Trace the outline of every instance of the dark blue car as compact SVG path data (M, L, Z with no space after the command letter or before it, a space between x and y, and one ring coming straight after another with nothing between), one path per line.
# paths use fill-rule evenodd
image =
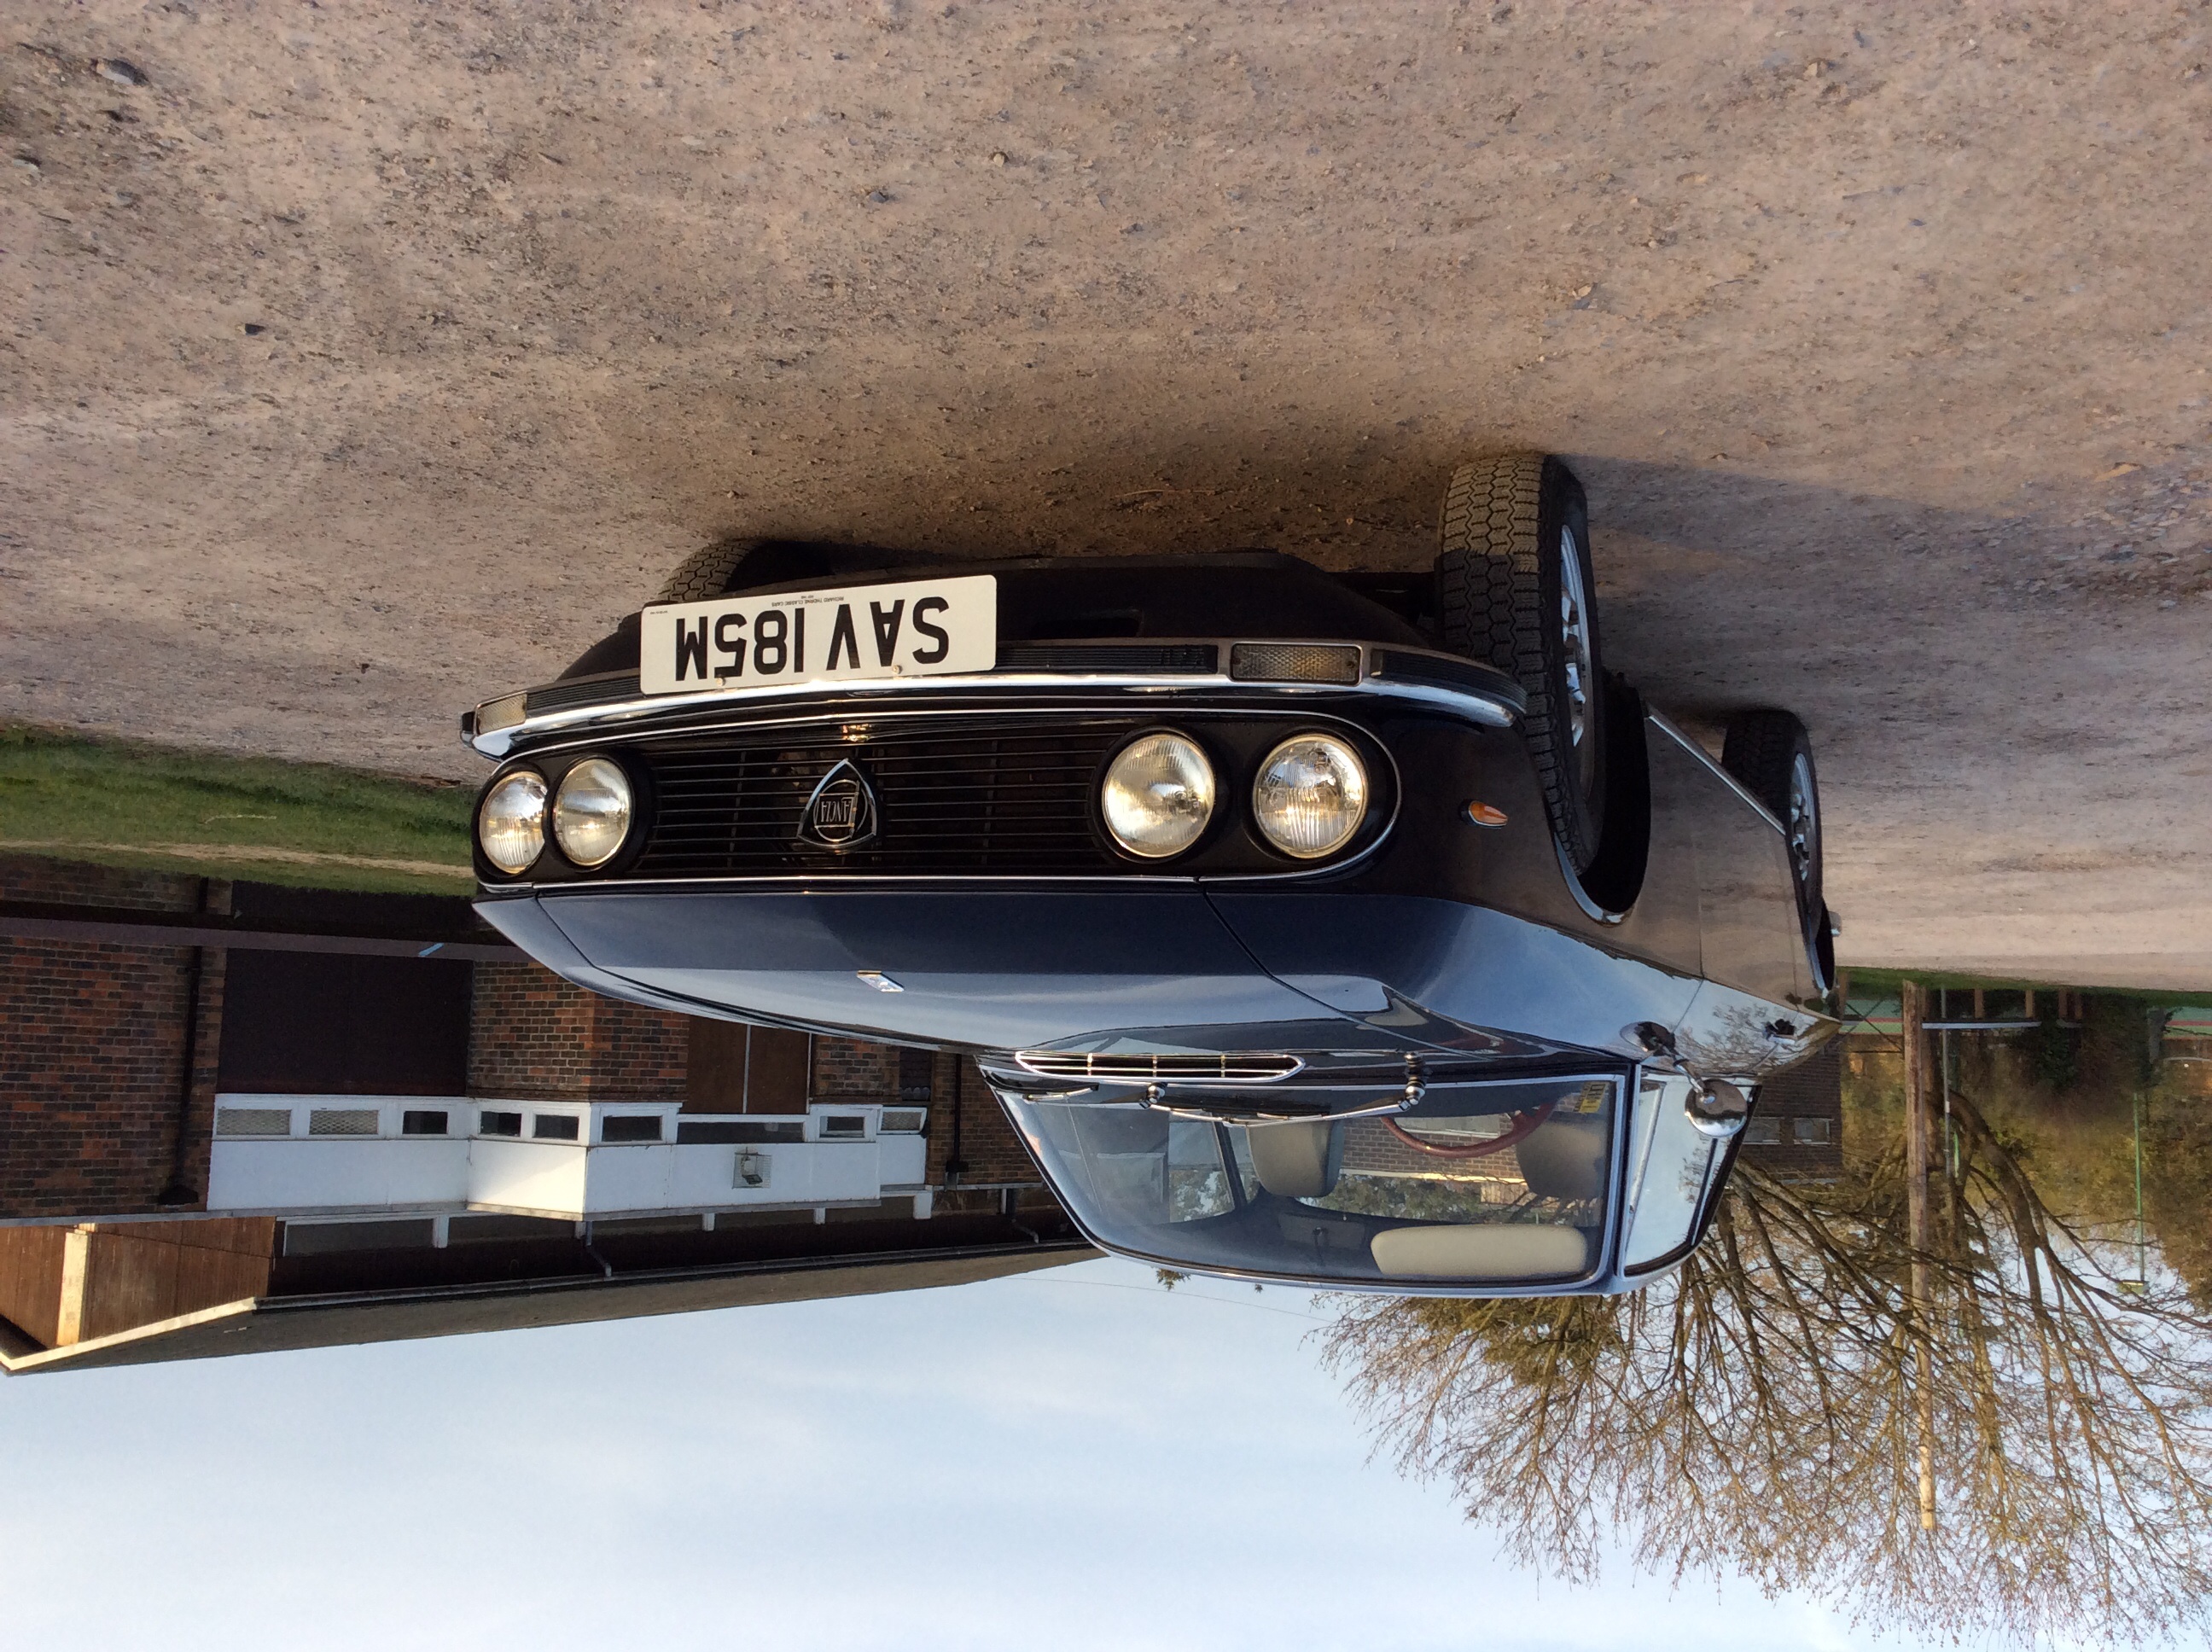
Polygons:
M868 547L769 541L712 546L557 682L478 706L464 733L497 768L477 806L477 858L484 916L550 969L594 991L685 1013L962 1050L975 1056L1067 1209L1101 1246L1174 1268L1416 1294L1555 1294L1634 1289L1680 1260L1697 1242L1761 1082L1834 1032L1815 777L1803 726L1784 711L1739 714L1717 763L1602 663L1582 489L1557 458L1514 453L1469 464L1452 478L1432 571L1334 574L1267 550L1127 559L954 561Z

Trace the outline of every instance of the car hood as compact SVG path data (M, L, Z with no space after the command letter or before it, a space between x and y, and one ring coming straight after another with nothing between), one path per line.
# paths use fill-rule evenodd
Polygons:
M659 1007L902 1042L1006 1051L1042 1048L1419 1052L1516 1059L1577 1048L1633 1057L1626 1033L1634 1023L1658 1023L1694 1043L1707 1022L1730 1033L1724 1070L1749 1073L1796 1059L1810 1043L1771 1031L1770 1005L1500 912L1448 901L1326 893L1214 894L1191 885L1138 890L599 890L485 900L478 909L533 957L581 986Z
M567 944L617 993L623 985L708 1011L899 1041L1003 1049L1030 1048L1121 1030L1198 1049L1322 1048L1358 1038L1355 1023L1262 970L1194 889L1133 892L859 891L578 894L536 902ZM482 910L502 928L523 916L511 902L486 902ZM1387 1032L1361 1043L1394 1048L1405 1041ZM534 950L517 923L508 932Z

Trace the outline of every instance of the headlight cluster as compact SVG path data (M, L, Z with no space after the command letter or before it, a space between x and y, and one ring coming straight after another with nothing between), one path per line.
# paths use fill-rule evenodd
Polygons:
M1176 855L1195 842L1210 821L1217 799L1212 766L1201 748L1187 738L1172 732L1146 735L1124 748L1110 763L1102 788L1101 806L1110 834L1129 853L1149 859Z
M1353 750L1344 741L1325 734L1296 736L1279 744L1261 764L1254 785L1253 811L1262 834L1275 847L1297 859L1317 859L1334 852L1350 839L1364 817L1369 789L1364 768Z
M486 794L478 811L476 835L487 859L501 872L520 875L536 863L544 849L550 815L551 833L561 853L574 865L586 870L604 865L619 852L629 835L634 814L632 786L622 766L605 757L589 757L571 766L550 795L544 777L532 769L518 769L501 779Z
M1365 817L1370 795L1365 768L1355 750L1344 739L1323 733L1303 733L1279 743L1259 765L1250 796L1253 821L1267 843L1296 859L1316 859L1333 853L1352 840ZM1213 817L1218 791L1213 767L1199 743L1177 732L1146 733L1123 748L1109 764L1100 791L1101 810L1109 835L1127 853L1152 860L1180 854L1197 842Z

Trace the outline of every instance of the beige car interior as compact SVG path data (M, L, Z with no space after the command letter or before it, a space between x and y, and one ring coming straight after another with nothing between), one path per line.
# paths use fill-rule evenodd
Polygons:
M1254 1126L1248 1130L1247 1139L1255 1174L1262 1187L1270 1193L1286 1198L1325 1198L1336 1186L1343 1151L1344 1129L1341 1123L1317 1121Z
M1370 1243L1376 1269L1387 1276L1486 1279L1542 1275L1575 1275L1588 1270L1588 1242L1583 1230L1565 1226L1512 1224L1400 1227L1376 1231Z
M1589 1237L1581 1229L1553 1224L1486 1223L1395 1227L1375 1233L1370 1245L1376 1267L1386 1276L1487 1279L1549 1274L1578 1275L1589 1266ZM1279 1197L1306 1199L1324 1198L1335 1188L1343 1155L1345 1127L1341 1121L1316 1121L1250 1127L1246 1135L1254 1169L1263 1189ZM1558 1119L1534 1132L1515 1148L1521 1172L1532 1195L1565 1201L1594 1200L1602 1196L1607 1164L1607 1134L1601 1121Z

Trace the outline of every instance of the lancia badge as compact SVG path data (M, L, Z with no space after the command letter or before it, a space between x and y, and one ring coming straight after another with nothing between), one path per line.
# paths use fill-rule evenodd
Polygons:
M876 799L866 776L850 760L838 762L817 785L804 806L798 837L803 846L840 853L864 846L874 839L878 830Z

